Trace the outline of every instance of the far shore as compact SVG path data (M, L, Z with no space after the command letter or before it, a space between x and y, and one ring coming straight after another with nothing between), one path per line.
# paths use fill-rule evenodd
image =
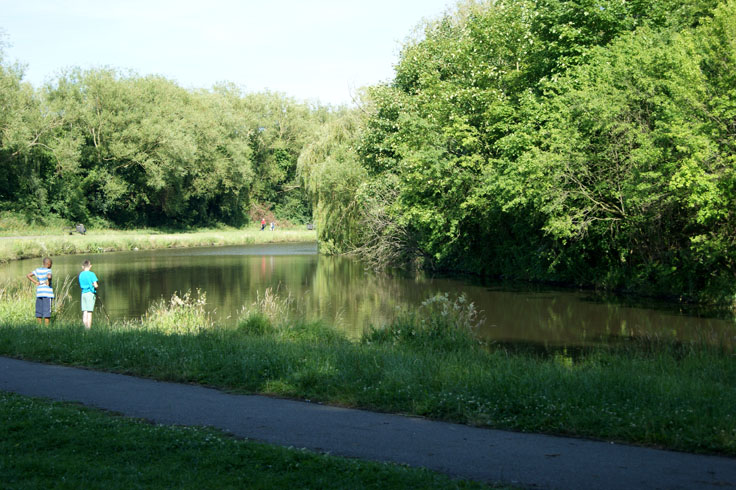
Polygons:
M6 263L10 261L37 257L133 250L146 250L170 248L179 248L294 242L315 242L317 238L316 231L303 228L292 228L260 231L260 227L250 227L242 229L205 229L178 233L148 229L140 230L90 230L84 235L53 229L46 231L34 230L33 236L24 236L20 233L16 236L4 236L0 242L0 263Z

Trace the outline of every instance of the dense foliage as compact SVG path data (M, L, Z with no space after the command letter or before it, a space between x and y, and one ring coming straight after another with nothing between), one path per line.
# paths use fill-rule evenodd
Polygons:
M356 253L376 267L410 264L433 268L702 299L732 301L736 294L736 54L736 0L463 0L451 14L425 24L402 50L392 82L367 88L356 111L307 106L276 94L245 94L227 85L208 91L188 91L165 79L122 74L111 70L71 71L38 91L22 82L22 69L0 59L0 206L38 217L51 212L73 220L100 218L121 226L244 222L248 210L272 208L278 216L299 221L315 217L323 251Z
M736 21L736 2L649 0L636 1L610 0L504 0L461 3L453 14L427 24L419 36L405 45L391 83L371 88L364 108L367 113L357 147L358 160L369 176L353 193L363 203L360 222L367 224L356 248L366 257L389 256L400 262L417 262L439 269L461 269L493 275L715 299L731 298L736 289L736 219L733 212L736 196Z
M22 69L0 61L0 207L24 213L30 219L42 219L50 214L88 223L100 219L117 226L175 226L220 223L239 225L245 222L251 209L301 223L311 219L311 208L296 172L297 159L305 143L330 115L328 108L307 106L275 93L245 94L233 86L218 86L209 91L189 91L164 78L121 73L110 69L72 70L37 91L22 81Z

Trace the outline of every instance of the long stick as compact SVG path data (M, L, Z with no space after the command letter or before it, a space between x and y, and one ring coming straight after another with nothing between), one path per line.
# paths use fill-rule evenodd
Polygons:
M104 305L104 303L99 293L96 293L98 299L100 304L100 311L104 314L108 324L112 323L106 309Z

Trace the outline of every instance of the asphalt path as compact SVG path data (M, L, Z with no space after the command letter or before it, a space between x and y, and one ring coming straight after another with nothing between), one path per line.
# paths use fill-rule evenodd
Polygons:
M278 445L301 448L354 458L397 463L426 468L462 478L494 483L508 483L524 487L552 489L713 489L736 488L736 459L674 452L596 441L484 429L405 416L378 413L261 396L237 395L199 386L164 382L121 375L53 365L48 365L0 357L0 390L24 395L79 403L162 424L209 426L221 429L236 436Z

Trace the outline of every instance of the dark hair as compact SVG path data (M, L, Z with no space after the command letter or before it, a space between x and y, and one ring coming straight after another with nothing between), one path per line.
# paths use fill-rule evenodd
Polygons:
M84 260L82 264L83 269L84 268L88 268L87 267L91 266L91 262L88 260Z
M52 264L52 260L48 257L44 257L42 261L42 262L44 266L48 263L50 267Z

